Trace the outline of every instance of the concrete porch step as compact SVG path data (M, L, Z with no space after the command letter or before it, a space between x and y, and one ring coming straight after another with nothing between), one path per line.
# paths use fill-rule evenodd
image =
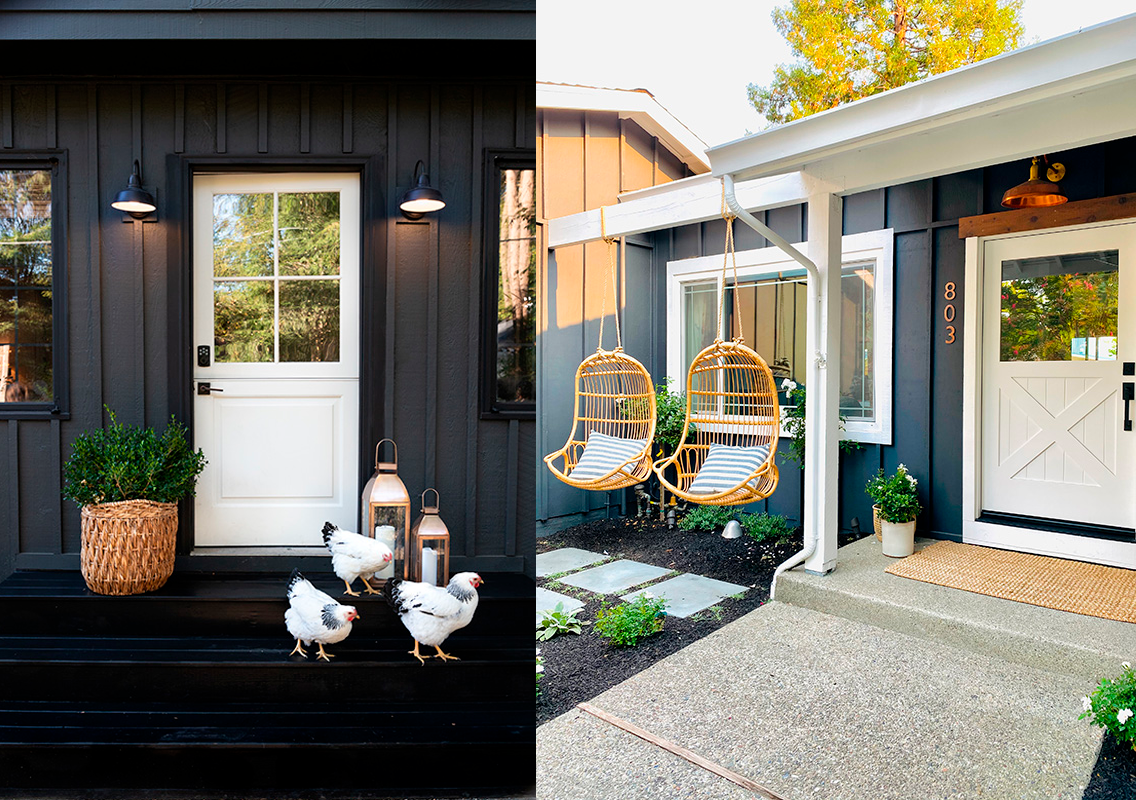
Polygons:
M778 601L948 645L961 650L1095 682L1118 673L1122 661L1136 662L1136 625L1039 607L930 584L886 574L884 570L894 561L882 554L879 542L870 536L839 549L836 571L824 576L810 575L799 568L783 574L777 581L776 597ZM916 540L917 549L932 543L928 540Z

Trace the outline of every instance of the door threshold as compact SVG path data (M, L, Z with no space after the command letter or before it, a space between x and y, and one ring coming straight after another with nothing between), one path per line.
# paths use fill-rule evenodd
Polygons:
M190 557L211 556L235 556L239 557L282 556L316 556L325 557L330 555L324 546L232 546L230 547L196 547L190 553Z

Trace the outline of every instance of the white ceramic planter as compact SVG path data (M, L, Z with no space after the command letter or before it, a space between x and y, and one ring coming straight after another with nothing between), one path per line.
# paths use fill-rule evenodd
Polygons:
M893 523L881 519L882 551L884 555L898 558L912 555L914 551L915 520L902 523Z

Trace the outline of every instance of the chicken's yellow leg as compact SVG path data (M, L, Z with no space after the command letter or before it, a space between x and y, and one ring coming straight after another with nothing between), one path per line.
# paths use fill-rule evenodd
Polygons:
M360 597L359 593L352 590L350 582L345 580L346 589L345 594L355 597Z
M441 650L439 646L435 645L437 653L436 657L440 658L444 660L460 660L460 658L445 653Z
M328 661L335 656L326 652L323 648L323 644L318 642L319 653L318 658Z
M289 655L293 655L299 653L301 656L306 658L307 654L303 649L301 645L301 640L297 638L295 647Z
M381 592L374 590L370 584L369 580L364 579L364 587L367 594L372 595L378 595L382 594Z
M406 651L416 657L421 663L423 666L425 663L425 659L419 652L419 643L415 638L415 645L413 651Z

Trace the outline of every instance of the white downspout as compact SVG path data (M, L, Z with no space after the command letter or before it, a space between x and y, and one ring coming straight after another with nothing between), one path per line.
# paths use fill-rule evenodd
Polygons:
M726 203L732 213L804 267L807 273L807 338L818 346L822 341L818 286L820 275L817 266L790 243L741 207L736 198L732 176L725 173L722 177ZM815 553L820 534L816 513L808 514L806 509L806 516L813 521L812 530L806 529L802 550L789 558L776 568L770 588L770 600L775 599L777 579L782 573L803 563ZM820 371L826 359L818 348L815 358L808 362L806 387L816 387L813 392L820 390ZM817 441L817 414L806 415L806 449L815 449ZM814 502L818 493L806 488L806 496Z

